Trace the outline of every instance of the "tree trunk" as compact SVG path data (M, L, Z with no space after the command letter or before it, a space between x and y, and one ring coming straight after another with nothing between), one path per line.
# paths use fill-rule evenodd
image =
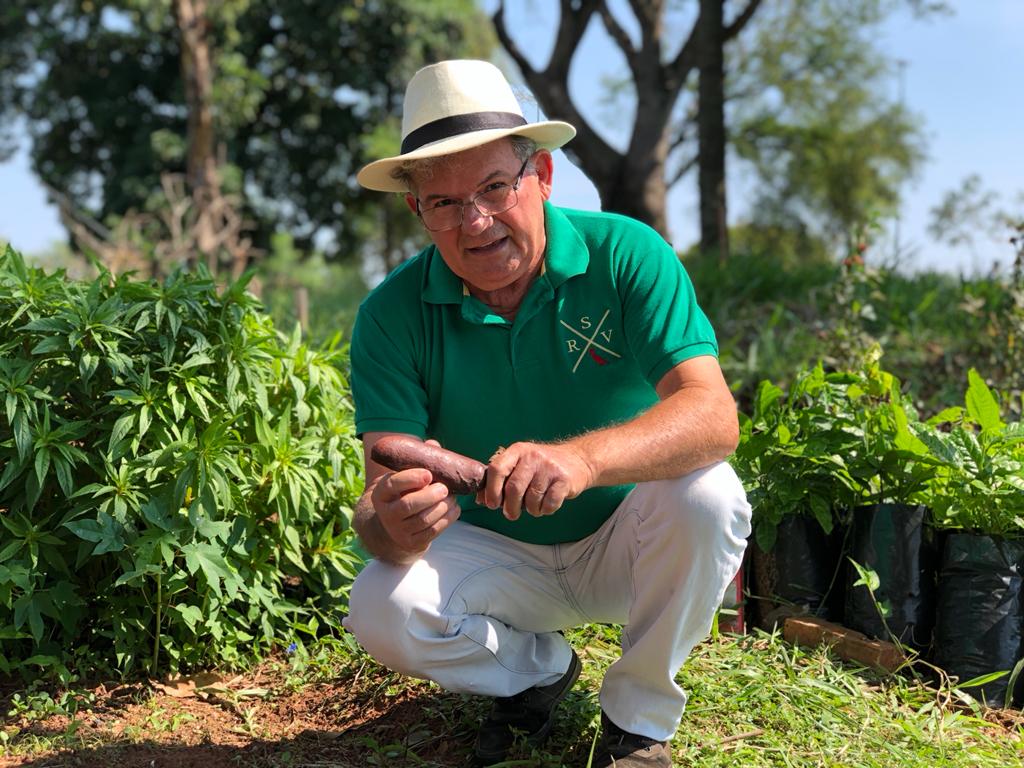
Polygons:
M698 150L700 229L700 251L705 254L715 254L722 262L727 259L729 252L726 198L726 133L724 107L725 101L724 55L725 31L723 20L723 0L701 0L700 14L697 23L699 74L698 97Z
M212 95L213 81L206 0L175 0L174 7L181 42L181 68L188 112L186 180L196 209L195 242L200 252L206 256L208 266L214 275L218 272L218 252L221 241L218 223L222 201L218 165L216 153ZM236 263L234 271L239 271Z

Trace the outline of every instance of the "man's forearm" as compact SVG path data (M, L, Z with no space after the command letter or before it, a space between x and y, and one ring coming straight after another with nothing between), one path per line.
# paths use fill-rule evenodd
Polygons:
M569 440L564 444L577 450L591 467L594 474L594 484L600 486L656 480L681 476L724 459L734 451L738 440L738 425L735 406L731 398L699 387L683 389L658 402L645 412L628 422L588 433Z

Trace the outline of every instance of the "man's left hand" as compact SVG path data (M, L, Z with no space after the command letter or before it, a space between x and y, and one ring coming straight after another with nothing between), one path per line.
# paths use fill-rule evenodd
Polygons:
M489 462L485 488L477 495L477 501L493 509L501 508L505 517L510 520L518 519L523 509L533 516L550 515L557 511L566 499L574 498L591 486L596 474L582 454L568 444L544 444L519 442L496 452Z

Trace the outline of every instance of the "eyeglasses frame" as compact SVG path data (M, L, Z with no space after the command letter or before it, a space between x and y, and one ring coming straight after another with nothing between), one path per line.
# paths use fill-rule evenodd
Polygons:
M457 224L439 229L432 229L423 218L424 209L421 209L419 199L415 197L416 209L416 214L426 230L434 232L448 231L460 228L464 221L465 209L467 205L473 205L481 216L492 216L512 210L518 205L518 191L528 166L533 157L531 154L523 163L512 184L506 184L515 194L515 203L503 210L488 214L481 211L476 200L487 192L481 192L475 195L467 201L460 201L459 206L459 218ZM425 210L430 211L440 206L434 206Z

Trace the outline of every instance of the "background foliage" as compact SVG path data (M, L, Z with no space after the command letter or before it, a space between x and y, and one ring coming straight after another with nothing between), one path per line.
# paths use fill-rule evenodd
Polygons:
M364 216L379 225L377 195L370 199L354 182L355 169L379 155L381 140L397 147L398 115L406 81L423 62L459 55L488 55L490 32L472 0L274 0L221 0L207 4L215 47L213 97L217 137L223 151L223 181L226 193L242 196L256 247L266 249L275 230L288 230L302 250L309 250L315 239L333 254L352 257L367 241L380 248L379 230L369 239ZM101 222L162 205L160 174L185 170L187 112L181 75L180 48L169 0L9 0L0 11L0 115L23 116L30 131L32 166L44 182L68 196L74 205Z

